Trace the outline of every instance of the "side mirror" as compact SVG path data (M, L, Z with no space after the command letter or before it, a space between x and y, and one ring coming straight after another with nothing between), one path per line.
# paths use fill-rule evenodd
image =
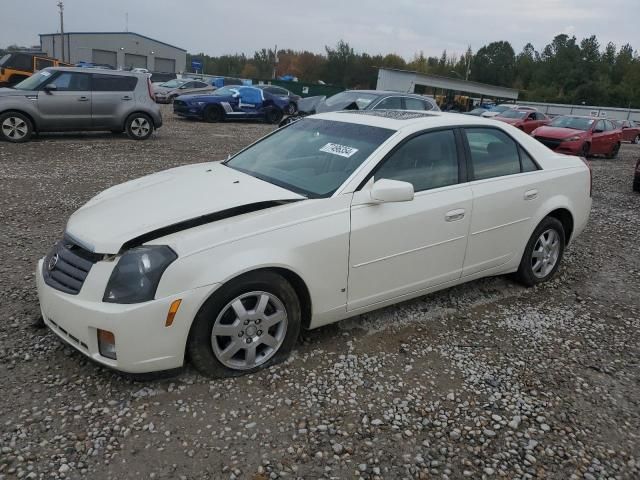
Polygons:
M44 89L45 92L50 93L57 90L57 86L55 84L49 83L50 84L46 84L43 89Z
M232 96L232 98L239 98L240 96L240 94L238 93L234 93Z
M399 202L412 201L414 198L414 189L412 183L387 179L380 179L373 184L370 193L371 200L376 203Z

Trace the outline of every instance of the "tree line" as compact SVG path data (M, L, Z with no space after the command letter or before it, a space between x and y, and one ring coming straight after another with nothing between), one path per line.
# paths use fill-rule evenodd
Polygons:
M205 73L224 75L237 75L245 78L272 79L275 64L276 76L293 75L301 81L314 83L319 81L348 88L375 88L377 81L377 67L405 69L443 76L465 78L474 81L519 89L521 99L533 101L609 106L627 108L640 108L640 58L629 43L619 47L612 43L601 46L595 35L578 41L575 36L560 34L540 51L529 42L517 55L509 41L491 42L474 52L469 48L462 56L444 51L439 57L425 56L421 51L408 60L397 54L375 55L355 51L347 42L340 40L335 47L326 46L323 53L279 49L277 53L278 63L273 49L262 49L251 56L240 54L209 56L202 53L187 56L187 66L194 57L202 61Z

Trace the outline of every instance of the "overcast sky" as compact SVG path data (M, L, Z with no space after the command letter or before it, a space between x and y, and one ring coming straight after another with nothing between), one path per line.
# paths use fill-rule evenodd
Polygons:
M202 52L212 55L241 52L251 55L256 49L277 47L324 52L324 45L334 45L342 38L357 50L372 53L397 53L409 59L417 52L424 51L425 55L438 55L444 50L461 54L470 44L474 51L491 41L509 40L517 52L529 41L540 51L557 33L569 33L580 38L595 34L603 47L609 40L617 44L631 43L636 49L640 48L637 20L640 16L640 0L315 0L309 1L261 0L65 0L65 31L124 31L127 12L129 30L184 48L193 53ZM38 34L60 31L56 0L0 0L0 46L39 44Z

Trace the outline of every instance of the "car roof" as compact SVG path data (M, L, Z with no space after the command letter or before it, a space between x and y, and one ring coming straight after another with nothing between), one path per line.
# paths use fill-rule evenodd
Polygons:
M496 120L451 113L432 111L396 110L361 110L357 111L346 110L337 112L330 112L314 115L308 118L314 118L372 126L398 131L416 126L427 128L466 126L495 126L503 123Z
M94 71L98 69L91 69L83 67L49 67L43 70L52 71L81 72L87 73L88 69L91 73L108 74L113 75L130 76L134 76L140 78L144 78L148 75L146 73L126 71L118 70L102 69L98 72Z

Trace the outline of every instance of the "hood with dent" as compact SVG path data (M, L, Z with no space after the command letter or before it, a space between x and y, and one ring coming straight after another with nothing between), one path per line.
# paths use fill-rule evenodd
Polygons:
M578 135L585 136L589 133L587 131L575 129L560 127L542 126L535 130L535 135L554 139L562 139L567 138Z
M108 254L118 253L126 242L154 231L204 216L235 209L242 212L242 207L274 201L301 200L303 196L240 172L218 163L207 163L180 167L148 176L109 188L92 199L72 215L67 223L66 232L69 236L94 252Z

